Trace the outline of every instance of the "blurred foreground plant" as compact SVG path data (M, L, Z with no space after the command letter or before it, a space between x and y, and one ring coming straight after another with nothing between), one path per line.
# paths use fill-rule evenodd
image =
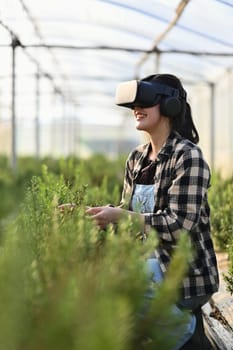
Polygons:
M0 347L5 350L100 350L104 348L114 350L157 349L172 349L183 329L185 319L172 313L172 306L178 298L178 291L190 254L189 245L185 235L181 235L181 239L175 252L173 261L165 281L155 287L155 296L148 304L145 300L145 293L151 288L145 262L156 245L155 232L152 232L144 244L134 238L134 234L138 229L130 219L119 223L117 235L111 225L106 231L99 231L93 222L85 214L86 205L96 201L90 189L79 183L73 188L60 176L49 173L44 166L42 177L33 177L31 185L27 190L26 197L16 222L8 227L0 253L0 302L1 306L0 321ZM72 212L68 211L61 214L56 205L68 201L75 202L78 207ZM107 203L109 194L103 191L105 180L99 187L100 193L95 188L95 196L101 196ZM147 306L146 312L141 313L145 306L145 301Z

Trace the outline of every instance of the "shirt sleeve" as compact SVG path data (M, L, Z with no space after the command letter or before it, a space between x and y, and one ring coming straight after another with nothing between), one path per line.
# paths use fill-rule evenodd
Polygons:
M126 162L125 169L124 179L123 186L122 195L120 203L120 205L119 205L121 208L128 209L131 196L132 189L133 183L133 166L134 162L133 158L133 154L130 154Z
M207 189L209 185L210 174L208 166L203 159L201 152L198 148L193 148L183 153L176 163L174 169L172 181L167 193L167 207L163 210L159 210L154 213L145 214L145 232L149 231L151 227L155 228L160 238L166 241L176 241L182 229L189 231L193 230L200 222L202 207L206 201L207 193Z

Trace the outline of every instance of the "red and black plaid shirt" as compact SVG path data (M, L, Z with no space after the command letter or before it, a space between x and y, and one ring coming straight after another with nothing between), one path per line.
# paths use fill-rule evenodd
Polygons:
M159 259L162 270L165 273L171 258L171 253L175 246L181 230L185 230L189 232L192 243L197 255L190 265L189 273L183 281L182 294L185 299L194 296L199 296L215 293L218 289L219 282L216 258L210 233L210 211L207 198L207 190L209 186L210 178L210 173L209 168L203 157L201 149L188 140L181 137L178 133L172 132L157 156L156 165L152 174L155 187L155 204L153 212L145 214L145 232L149 232L153 227L158 235L160 243L153 254ZM150 150L151 145L150 143L138 146L135 150L131 152L127 160L126 165L123 191L122 195L121 206L127 209L131 209L131 202L134 188Z

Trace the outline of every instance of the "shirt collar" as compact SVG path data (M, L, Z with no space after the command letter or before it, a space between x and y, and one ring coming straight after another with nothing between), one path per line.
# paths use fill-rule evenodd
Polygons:
M181 137L179 133L175 131L172 131L168 137L164 144L160 150L157 156L158 159L161 160L164 158L168 158L170 155L177 141L177 139L181 139ZM143 159L148 156L149 152L151 148L151 143L148 143L142 155L142 157Z
M181 139L181 137L178 132L172 131L171 133L165 142L164 147L163 145L157 157L159 161L160 161L169 157L172 152L173 148L177 141L177 139ZM140 171L141 171L144 159L147 157L148 157L151 147L151 143L147 143L149 144L146 144L144 149L135 166L134 171L134 179L135 179Z

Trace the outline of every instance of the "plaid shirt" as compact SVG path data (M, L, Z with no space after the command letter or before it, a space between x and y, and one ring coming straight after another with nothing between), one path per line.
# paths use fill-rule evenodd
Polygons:
M160 263L162 271L165 273L171 258L171 254L182 229L189 232L196 256L190 264L190 268L186 278L184 278L181 293L184 298L188 298L194 296L200 296L217 292L219 283L216 258L210 233L210 223L209 221L210 211L207 199L207 190L209 186L210 176L209 168L204 160L200 149L194 144L188 140L181 137L178 133L172 132L165 144L160 151L157 158L154 176L155 192L155 204L153 213L145 213L145 232L149 232L153 227L158 235L160 243L154 252ZM122 194L121 207L132 210L131 203L133 192L137 181L137 177L141 170L145 159L149 154L151 143L138 146L135 150L131 152L126 163L124 185Z

